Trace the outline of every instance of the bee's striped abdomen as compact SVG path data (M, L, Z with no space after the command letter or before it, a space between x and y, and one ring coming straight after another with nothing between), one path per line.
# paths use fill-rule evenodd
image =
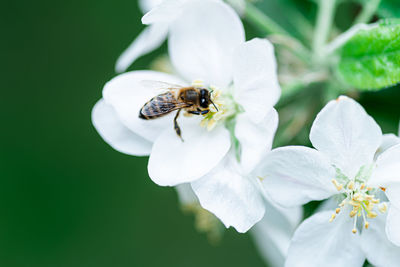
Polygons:
M178 102L176 100L171 92L166 92L168 93L161 94L153 98L145 104L144 105L141 109L139 113L139 118L148 120L157 118L167 114L179 108Z

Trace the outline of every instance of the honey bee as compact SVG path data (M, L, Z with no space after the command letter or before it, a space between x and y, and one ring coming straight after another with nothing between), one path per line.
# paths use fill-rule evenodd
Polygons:
M212 91L210 91L206 88L193 86L184 87L179 85L175 85L162 82L147 81L143 81L144 85L149 85L150 83L154 86L156 86L160 89L166 89L166 91L152 98L144 104L139 113L139 118L146 120L156 119L177 110L176 114L173 121L175 131L179 138L183 141L181 134L181 130L178 124L177 120L180 114L181 110L185 110L187 113L197 115L204 115L210 112L209 107L212 104L218 112L218 109L211 99L211 95Z

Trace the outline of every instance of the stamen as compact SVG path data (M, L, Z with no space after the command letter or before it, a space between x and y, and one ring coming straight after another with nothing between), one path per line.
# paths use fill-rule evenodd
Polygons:
M329 222L331 222L336 218L336 214L334 214L336 213L332 214L330 219Z
M195 80L192 82L192 86L197 87L204 87L204 84L202 80Z
M378 208L378 209L381 213L385 213L387 210L387 204L385 203L381 203Z
M347 189L352 190L354 189L354 181L350 181L347 186Z
M339 183L338 182L336 179L332 179L332 182L338 191L341 191L343 189L343 185Z
M354 234L358 233L357 232L356 226L357 222L357 216L355 216L353 227L352 232Z
M362 212L363 219L365 223L364 225L367 230L369 226L368 220L367 222L365 215L364 210L363 209Z
M350 213L350 217L353 217L357 214L358 210L358 209L355 210L354 208Z

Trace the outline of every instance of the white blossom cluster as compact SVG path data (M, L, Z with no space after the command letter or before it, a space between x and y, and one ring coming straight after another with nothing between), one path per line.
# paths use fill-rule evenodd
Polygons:
M157 48L167 39L169 56L174 72L170 74L149 70L132 71L118 75L104 86L102 97L93 108L92 119L94 126L105 141L116 150L133 156L149 156L148 171L150 178L157 184L163 186L176 186L183 202L195 202L216 216L227 228L231 226L241 233L251 230L260 250L273 266L362 266L366 258L374 266L400 266L400 138L394 135L383 135L379 126L357 102L346 96L330 101L315 118L309 137L314 148L299 146L288 146L271 149L278 122L278 114L274 107L281 95L273 46L267 39L257 38L246 41L243 25L237 13L221 0L145 0L140 2L145 14L142 21L147 27L121 56L116 63L116 72L123 72L139 57ZM143 82L149 80L186 86L196 83L211 89L217 109L205 116L180 116L179 121L184 142L176 135L173 125L174 113L152 120L142 120L138 115L142 106L153 97L159 94L159 88L150 88ZM302 205L314 200L325 201L316 213L302 222Z

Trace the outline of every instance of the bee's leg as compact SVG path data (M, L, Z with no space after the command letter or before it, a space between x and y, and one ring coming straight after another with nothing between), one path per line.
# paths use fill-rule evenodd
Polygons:
M210 110L205 110L201 111L202 110L198 111L188 111L188 113L198 115L203 115L208 113L209 111Z
M181 136L181 130L178 124L177 120L179 116L181 109L179 109L175 116L174 121L174 128L176 132L176 133L182 141L183 142L184 142L183 138Z

